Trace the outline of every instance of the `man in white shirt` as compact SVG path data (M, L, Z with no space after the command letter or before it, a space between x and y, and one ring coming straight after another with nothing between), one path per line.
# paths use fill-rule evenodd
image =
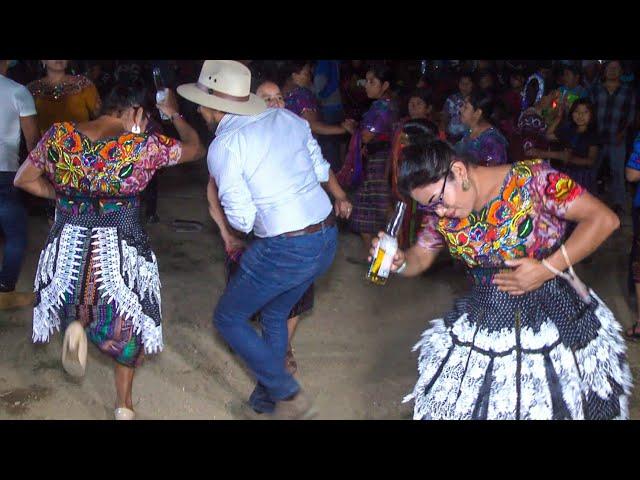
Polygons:
M289 419L309 418L312 414L311 402L292 375L287 372L284 361L287 347L287 317L292 307L313 281L330 267L336 252L337 232L331 201L320 183L329 182L329 165L324 159L307 122L284 109L267 109L263 100L250 93L251 72L237 61L209 60L204 63L198 82L178 87L179 95L200 105L198 110L211 128L215 127L216 138L209 147L208 162L210 174L217 184L219 201L232 228L244 233L254 232L257 238L242 256L239 270L231 279L214 312L214 324L231 347L247 364L257 378L257 390L268 396L276 405L273 413L276 418ZM250 316L261 310L262 338L249 324ZM347 202L335 206L337 212L349 207Z
M13 184L15 174L19 167L19 151L22 131L25 138L28 152L36 145L39 138L34 100L27 88L6 77L9 60L0 60L0 223L5 239L2 268L0 272L0 309L21 307L31 304L34 298L33 293L16 293L15 288L21 267L27 242L27 218L25 209Z

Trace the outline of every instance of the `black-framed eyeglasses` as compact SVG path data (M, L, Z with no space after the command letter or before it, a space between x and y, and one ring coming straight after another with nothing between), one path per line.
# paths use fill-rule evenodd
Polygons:
M436 209L441 205L443 205L443 199L447 181L451 168L452 164L450 164L445 175L442 189L436 201L429 203L426 207L427 211L431 212L435 212Z

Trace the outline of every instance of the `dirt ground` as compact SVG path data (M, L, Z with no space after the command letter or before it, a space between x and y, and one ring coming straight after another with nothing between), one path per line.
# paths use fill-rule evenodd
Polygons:
M393 278L384 288L364 281L365 267L346 262L346 257L357 254L361 245L357 236L342 232L334 267L317 283L315 309L302 320L294 341L300 383L315 397L320 419L411 419L412 405L400 403L417 379L416 356L411 349L430 320L441 316L466 287L462 274L444 261L428 274L416 279ZM166 170L160 177L159 224L147 226L160 267L165 348L161 354L149 357L135 375L134 402L139 419L250 419L245 402L253 387L253 379L216 334L211 324L212 311L224 287L222 243L213 222L208 219L205 194L206 166L202 163ZM112 419L115 394L111 361L90 344L86 377L76 382L64 373L60 361L62 337L58 332L47 345L31 344L31 310L0 311L0 419ZM626 294L626 274L631 228L627 224L595 255L591 265L578 265L577 272L606 301L623 325L630 325L634 317ZM45 218L32 216L30 220L30 238L27 257L18 288L30 291L38 257L48 229ZM177 218L201 221L206 226L200 233L176 233L170 223ZM628 352L635 380L640 376L640 344L628 343ZM635 388L631 406L631 418L640 420L640 395Z

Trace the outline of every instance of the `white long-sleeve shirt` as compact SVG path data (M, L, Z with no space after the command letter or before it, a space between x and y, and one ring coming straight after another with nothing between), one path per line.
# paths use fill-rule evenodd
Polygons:
M328 181L330 165L323 157L319 145L313 137L307 121L284 109L268 109L259 115L249 116L226 114L217 127L216 137L209 147L207 160L210 176L216 181L219 199L230 224L234 229L247 233L253 230L256 236L264 238L302 229L325 219L333 209L330 200L320 183Z

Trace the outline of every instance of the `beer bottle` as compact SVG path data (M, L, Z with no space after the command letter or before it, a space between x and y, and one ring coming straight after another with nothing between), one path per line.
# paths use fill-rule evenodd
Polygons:
M406 209L406 204L399 200L396 204L394 213L387 226L384 234L377 244L367 276L367 279L376 284L381 285L385 284L390 273L390 269L395 255L398 249L398 242L397 237Z

